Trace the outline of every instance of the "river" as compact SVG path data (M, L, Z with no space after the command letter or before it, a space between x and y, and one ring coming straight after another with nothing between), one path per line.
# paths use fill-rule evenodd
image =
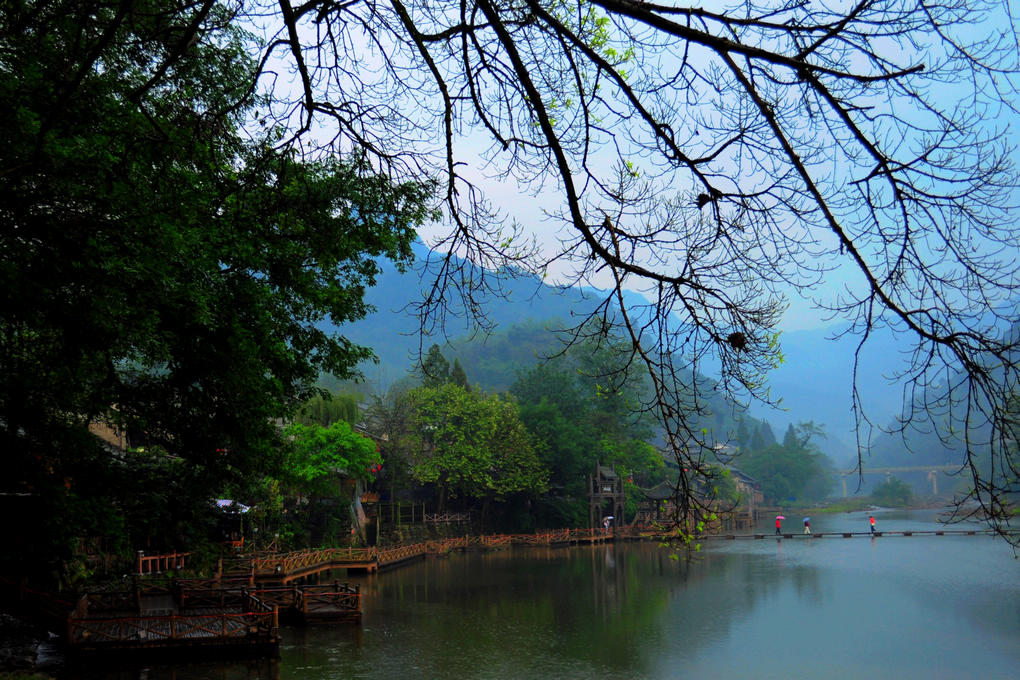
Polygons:
M1020 562L1002 539L978 535L793 538L780 540L770 535L760 540L707 541L694 561L677 560L653 542L620 542L589 547L513 549L450 555L355 579L362 586L364 617L362 626L285 627L278 661L164 665L103 671L66 669L60 677L96 680L246 680L628 678L826 678L910 679L1015 678L1020 672ZM935 511L876 511L878 530L895 531L937 529ZM813 532L867 531L867 512L812 517ZM800 532L800 517L789 517L783 530Z

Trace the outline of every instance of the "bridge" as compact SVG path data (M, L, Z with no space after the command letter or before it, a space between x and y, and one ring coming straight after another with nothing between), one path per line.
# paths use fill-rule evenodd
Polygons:
M863 469L855 469L839 472L842 484L843 497L847 497L847 477L883 474L888 476L895 473L918 472L927 473L927 479L932 485L932 495L938 495L937 482L939 472L957 472L962 468L958 465L939 465L935 466L913 466L883 467Z
M971 536L981 535L986 536L995 536L999 533L991 529L975 530L965 529L947 530L919 530L885 531L835 532L824 532L807 534L799 533L792 533L770 534L766 533L744 534L713 534L696 537L698 541L711 540L763 539L768 538L803 539L809 540L827 537L851 538L860 537L893 537L966 535ZM1018 534L1020 530L1015 531L1006 531L1005 534L1012 536Z
M329 548L249 556L225 561L220 566L220 578L227 580L247 579L251 584L257 583L266 586L282 586L318 577L322 574L337 569L368 573L372 573L429 555L446 554L453 550L464 550L472 548L491 549L513 545L556 545L600 543L614 538L612 533L597 529L561 529L530 534L498 535L453 538L391 547L343 548Z

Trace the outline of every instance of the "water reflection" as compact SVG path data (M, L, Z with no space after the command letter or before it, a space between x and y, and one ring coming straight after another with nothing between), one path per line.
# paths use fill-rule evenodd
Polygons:
M279 663L277 659L262 658L253 660L229 661L224 660L190 663L174 663L126 664L121 668L110 668L108 663L105 668L67 667L57 677L78 678L85 680L280 680Z
M362 626L327 626L284 629L279 662L257 668L241 665L177 667L89 677L269 680L321 680L347 678L679 678L749 677L758 678L1012 678L1020 661L1020 564L1002 542L985 536L767 539L708 542L693 561L676 560L652 542L605 544L591 547L514 549L458 554L360 578L365 611ZM876 516L885 530L932 528L933 512ZM864 516L813 517L814 532L868 531Z

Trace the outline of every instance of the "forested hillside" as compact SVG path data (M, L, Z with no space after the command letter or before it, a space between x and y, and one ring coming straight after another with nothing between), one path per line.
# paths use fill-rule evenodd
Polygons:
M597 305L601 291L573 289L562 291L531 277L501 280L506 297L487 299L489 318L497 325L491 334L473 333L469 326L453 324L446 328L446 338L438 335L423 337L411 306L422 292L421 269L428 252L419 242L414 248L417 264L404 273L386 267L374 287L366 290L365 300L377 310L362 320L342 326L341 332L352 341L371 346L379 359L378 364L364 362L361 367L366 380L360 391L378 394L412 370L421 353L435 342L450 356L457 356L475 383L495 391L507 390L519 374L562 348L553 332L574 326ZM771 374L771 395L782 400L780 410L751 402L749 412L756 420L770 421L779 433L795 423L810 421L824 427L827 437L818 442L821 450L840 465L855 456L850 382L856 345L852 338L834 338L833 328L784 333L780 337L785 361ZM858 379L867 414L880 424L886 424L897 417L902 388L890 381L900 356L892 335L876 333L860 362ZM732 409L721 398L710 403L711 419L704 425L712 429L718 441L733 432Z

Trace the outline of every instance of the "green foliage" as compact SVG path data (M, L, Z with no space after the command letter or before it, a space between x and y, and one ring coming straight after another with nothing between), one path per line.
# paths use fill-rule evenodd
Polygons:
M706 497L711 500L716 500L722 503L724 507L737 504L741 499L731 472L727 469L717 465L709 465L707 471L706 477L702 484L705 490Z
M454 363L449 376L449 381L453 384L461 387L466 390L470 391L470 387L466 373L461 364L458 358L454 358Z
M876 487L871 494L873 501L877 504L887 507L904 507L910 505L913 499L913 494L909 485L898 479L891 478Z
M442 353L438 345L431 345L418 368L418 372L422 385L429 388L437 387L450 381L450 365L448 361Z
M587 523L586 481L598 462L614 466L632 488L627 497L633 502L637 495L636 486L648 488L664 480L667 476L665 463L660 452L647 442L655 435L654 422L639 407L647 398L647 384L632 376L627 378L623 370L623 355L614 340L604 340L600 343L594 340L579 345L522 373L510 390L521 402L521 417L527 428L541 443L540 452L551 472L550 483L557 497L542 498L535 512L554 523L572 517L574 522Z
M781 504L796 500L803 500L809 496L815 499L824 497L832 486L831 465L811 441L812 437L824 436L820 428L812 423L802 423L789 429L784 439L785 444L773 444L761 449L752 449L742 453L738 462L741 470L761 483L766 502ZM763 431L763 426L756 433Z
M363 294L387 257L401 266L409 261L415 226L433 218L430 184L392 182L359 158L308 160L278 143L278 130L254 124L261 103L251 92L253 38L232 23L227 7L136 0L121 3L56 1L5 4L0 16L0 232L0 284L6 292L0 307L0 448L5 452L4 489L58 495L66 477L76 493L120 506L131 490L108 486L88 487L77 480L116 476L118 461L73 445L91 422L102 421L145 438L184 463L196 495L210 496L226 482L273 471L279 461L276 419L285 418L312 393L320 371L346 377L371 351L319 330L324 319L339 323L364 316ZM60 536L88 530L81 516L71 516L54 528Z
M295 423L285 428L285 434L292 440L284 462L287 479L312 488L318 486L326 478L341 476L360 479L371 479L371 468L383 462L373 441L353 431L351 425L343 421L336 421L327 428L317 424L307 425Z
M437 387L422 387L409 394L413 415L413 430L418 445L412 468L415 479L422 483L436 483L440 490L440 508L445 501L445 494L460 498L503 500L514 494L537 495L547 489L548 471L536 454L532 440L520 420L515 400L465 391L462 387L448 383Z
M325 394L314 396L304 404L295 416L294 421L305 425L316 424L327 427L340 420L350 423L357 423L359 419L358 396L349 394Z

